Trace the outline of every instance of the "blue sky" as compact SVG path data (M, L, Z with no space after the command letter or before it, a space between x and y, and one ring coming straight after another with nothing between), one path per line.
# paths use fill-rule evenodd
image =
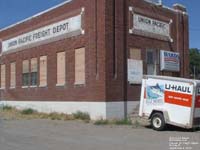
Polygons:
M0 29L24 19L44 10L49 8L62 2L66 0L0 0ZM200 32L200 16L199 18L200 12L200 7L199 9L200 4L200 0L163 0L164 4L171 7L174 3L180 3L186 6L189 14L190 20L190 47L193 48L199 48L200 50L200 40L199 36Z

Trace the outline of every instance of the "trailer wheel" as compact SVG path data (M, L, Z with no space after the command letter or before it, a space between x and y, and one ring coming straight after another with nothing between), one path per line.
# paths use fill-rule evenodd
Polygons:
M162 113L154 113L151 118L151 125L154 130L160 131L164 130L165 126L165 121Z

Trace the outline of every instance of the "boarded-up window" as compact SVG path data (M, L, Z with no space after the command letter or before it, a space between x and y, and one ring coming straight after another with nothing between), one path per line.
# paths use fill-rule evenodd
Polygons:
M16 63L14 62L10 64L10 88L15 88L16 84Z
M65 52L59 52L61 53L57 53L57 85L64 85L65 83L65 73L66 75L65 70L66 72L65 65Z
M31 86L36 86L38 81L38 67L37 58L32 58L31 61Z
M141 50L139 49L131 48L130 51L130 59L139 60L141 60Z
M40 86L47 86L47 56L41 56L40 59Z
M6 75L6 66L5 65L1 65L1 89L4 89L6 84L6 77L5 79Z
M76 49L75 52L75 84L85 84L85 48L79 48L81 49Z
M24 59L23 64L22 68L23 66L22 73L22 85L25 86L29 86L30 77L29 68L29 60L25 60Z

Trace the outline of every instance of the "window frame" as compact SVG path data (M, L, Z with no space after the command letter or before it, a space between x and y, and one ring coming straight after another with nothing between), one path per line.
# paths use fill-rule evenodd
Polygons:
M17 80L16 75L16 62L11 62L10 65L10 89L12 89L16 88L16 78ZM14 65L14 77L12 78L12 65ZM14 80L14 85L12 85L12 79L15 79Z
M44 56L40 56L39 61L39 87L47 87L48 85L48 56L46 55L42 55ZM40 84L42 83L41 80L42 75L41 64L42 59L44 59L44 57L46 62L45 71L45 84Z
M66 84L66 52L64 51L60 51L62 52L57 52L56 55L57 56L56 59L57 70L56 71L56 86L65 86ZM60 73L59 72L60 68L57 67L59 67L58 62L59 64L59 56L63 56L61 55L64 54L63 57L64 55L64 65L62 69L60 70L64 70L64 73L62 72L64 75L64 76L63 79L64 77L63 83L59 83L59 82L58 78Z
M75 68L74 67L75 71L75 79L74 82L75 80L74 84L77 85L85 85L86 83L86 56L85 51L86 53L85 47L83 47L75 49L75 53L74 51L75 55ZM81 63L79 64L84 64L84 66L82 66L81 67L83 67L83 71L84 71L82 75L83 75L83 79L85 80L79 81L81 80L76 80L80 78L76 78L78 77L78 74L76 74L80 71L80 67L80 66L77 66L76 67L77 63L77 59L78 60L77 56L81 57L80 56L81 50L84 51L82 53L84 54L82 60L83 58L83 62L85 63ZM81 76L80 73L79 76ZM78 67L79 67L79 69L77 68Z
M35 58L31 58L30 62L31 60L30 65L31 63L30 72L30 87L37 87L38 85L38 59L36 56ZM32 82L33 76L31 75L35 74L36 79L36 83L35 84L31 84L34 82ZM32 67L33 67L34 63L33 65L34 60L36 63L36 71L34 71Z
M22 88L28 88L30 85L30 63L29 59L26 59L22 61ZM26 63L27 67L26 65L27 69L28 67L27 71L23 71L25 70L24 67L25 67L25 62L29 63L27 65ZM27 76L28 79L25 80L27 80L27 84L24 84L24 80L25 82L24 78Z
M0 67L1 74L0 83L0 89L2 90L6 89L6 64L1 64ZM4 80L2 80L2 79L2 65L4 68L4 76L3 74ZM2 84L3 82L1 81L4 81L4 86L2 88Z

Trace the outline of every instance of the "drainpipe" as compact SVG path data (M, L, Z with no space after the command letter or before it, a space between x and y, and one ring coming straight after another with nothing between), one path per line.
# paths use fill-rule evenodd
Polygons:
M181 21L180 24L182 28L182 41L177 40L179 41L177 42L180 42L180 47L178 47L182 49L182 59L181 63L182 67L180 67L184 70L181 70L181 75L182 77L186 77L187 76L185 70L185 69L187 66L185 64L186 60L185 62L185 53L186 55L185 50L186 50L185 43L185 39L187 35L185 35L185 13L187 12L186 7L180 4L174 4L173 6L174 10L178 11L177 12L178 17L180 14L180 20L178 21ZM180 33L178 33L178 36L180 36Z
M124 19L124 117L126 120L128 116L126 115L128 115L127 108L127 0L123 0L124 2L123 7L124 13L124 17L123 15Z

